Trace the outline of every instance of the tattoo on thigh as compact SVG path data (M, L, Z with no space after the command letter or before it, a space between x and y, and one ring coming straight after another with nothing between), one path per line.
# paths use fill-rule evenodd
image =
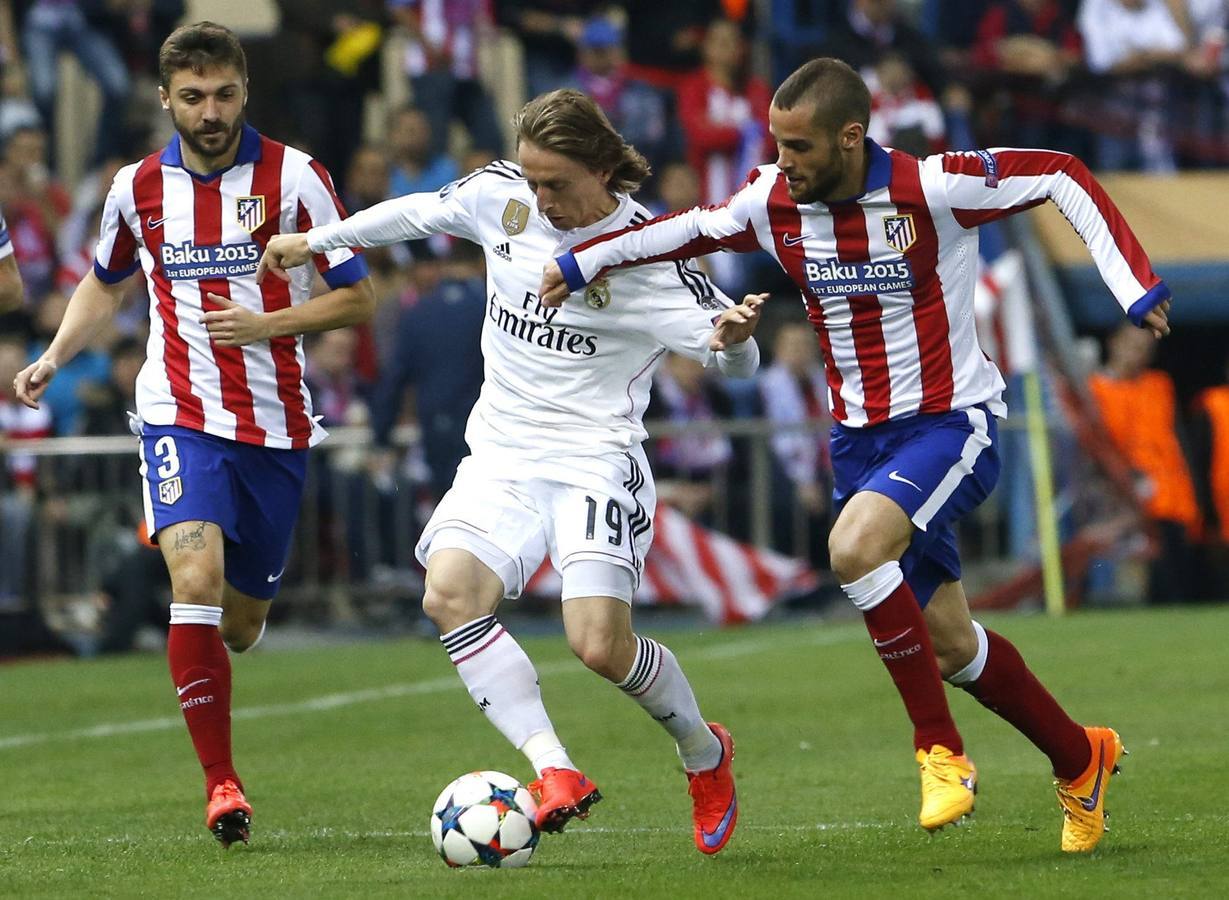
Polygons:
M206 522L202 522L190 531L182 530L176 533L174 545L174 551L191 550L205 550L205 540L204 533Z

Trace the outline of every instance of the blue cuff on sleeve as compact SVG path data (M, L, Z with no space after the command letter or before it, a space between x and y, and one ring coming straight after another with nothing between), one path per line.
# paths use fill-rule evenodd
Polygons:
M354 284L368 276L368 268L364 258L360 255L355 255L349 260L322 273L322 277L331 289L336 289Z
M1171 299L1171 292L1165 283L1161 281L1138 300L1131 305L1127 312L1129 320L1138 327L1142 327L1148 313L1165 301Z
M575 292L585 287L587 283L583 276L573 253L570 251L555 259L571 292Z
M103 283L111 285L119 283L134 273L140 266L139 261L135 261L128 267L122 270L116 271L109 270L105 268L95 259L93 265L94 273Z

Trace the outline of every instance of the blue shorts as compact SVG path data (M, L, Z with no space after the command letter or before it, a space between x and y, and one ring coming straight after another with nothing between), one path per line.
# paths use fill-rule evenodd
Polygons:
M306 450L276 449L241 443L183 427L145 425L141 437L141 468L145 516L151 540L161 529L185 521L202 521L217 524L225 536L224 577L236 590L259 599L272 599L281 581L302 496L306 470Z
M946 413L923 415L868 428L833 427L831 435L831 459L834 476L834 509L839 512L852 495L866 490L887 496L903 509L917 527L911 542L901 561L902 570L920 605L924 607L940 584L960 579L961 570L953 524L981 503L991 492L1000 474L996 418L982 405Z

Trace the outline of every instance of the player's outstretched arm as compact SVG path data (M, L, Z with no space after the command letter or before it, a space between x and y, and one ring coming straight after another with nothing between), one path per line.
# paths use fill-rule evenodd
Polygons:
M17 399L30 408L37 409L39 401L59 367L70 361L84 347L100 328L114 316L124 294L124 281L107 285L91 270L82 280L71 297L63 319L53 340L39 360L19 372L14 381L14 391Z
M259 262L255 277L257 283L261 283L269 272L284 281L290 281L289 269L307 263L312 257L306 234L290 233L274 235L270 238Z
M369 320L374 313L376 305L375 291L369 278L365 277L359 281L327 292L298 305L267 313L254 312L218 294L208 293L209 299L222 308L204 313L200 318L213 340L222 346L242 346L285 336L291 336L343 328Z

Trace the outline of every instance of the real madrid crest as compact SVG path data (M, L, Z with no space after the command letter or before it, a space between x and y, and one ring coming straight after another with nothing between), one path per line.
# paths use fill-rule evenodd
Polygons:
M258 196L241 196L236 198L236 211L238 224L248 232L253 233L264 224L266 216L265 198L262 194Z
M529 222L530 210L526 204L518 200L510 199L504 209L501 221L506 234L513 236L522 233Z
M611 297L609 285L606 279L602 278L594 282L587 287L584 295L586 304L590 307L596 310L602 309L609 305Z

